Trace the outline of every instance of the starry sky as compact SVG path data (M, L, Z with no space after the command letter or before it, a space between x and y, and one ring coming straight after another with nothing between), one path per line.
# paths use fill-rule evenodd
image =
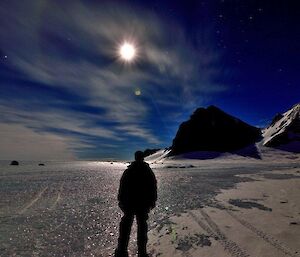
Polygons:
M35 1L1 0L0 8L0 159L48 160L55 159L132 159L132 153L138 149L169 147L179 125L187 119L196 108L214 105L254 126L265 127L276 113L285 111L300 100L299 74L299 6L293 0L271 1L238 0L202 1L139 1L43 0ZM131 63L120 60L119 47L124 41L134 43L137 57Z

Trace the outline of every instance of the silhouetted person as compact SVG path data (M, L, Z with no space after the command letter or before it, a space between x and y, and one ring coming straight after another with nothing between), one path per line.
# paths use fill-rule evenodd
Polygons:
M119 232L118 247L115 252L115 257L127 257L128 253L127 250L130 236L131 228L133 221L135 215L137 224L137 233L138 255L140 257L147 257L146 244L147 246L147 232L148 228L147 224L148 214L150 210L154 208L157 198L157 184L155 176L148 164L144 161L143 152L137 151L135 154L135 160L124 172L121 178L118 196L119 206L124 214L121 220L120 225Z

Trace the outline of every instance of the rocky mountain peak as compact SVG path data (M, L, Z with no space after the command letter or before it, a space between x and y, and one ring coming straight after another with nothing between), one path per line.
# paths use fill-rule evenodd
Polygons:
M220 151L218 152L234 151L253 143L260 138L261 133L259 129L248 124L226 113L214 105L209 107L196 109L189 120L182 123L179 128L173 142L171 149L171 154L177 154L195 151Z

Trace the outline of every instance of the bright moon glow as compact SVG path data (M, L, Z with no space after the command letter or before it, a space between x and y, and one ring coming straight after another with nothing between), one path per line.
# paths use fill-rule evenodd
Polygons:
M131 44L126 42L120 47L120 54L121 58L125 60L125 61L129 61L133 60L134 56L135 58L136 51L134 45Z

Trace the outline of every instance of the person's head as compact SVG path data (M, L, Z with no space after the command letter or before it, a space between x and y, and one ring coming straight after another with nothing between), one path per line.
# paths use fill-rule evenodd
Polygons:
M135 160L138 161L143 161L144 159L144 153L141 151L136 151L135 154Z

